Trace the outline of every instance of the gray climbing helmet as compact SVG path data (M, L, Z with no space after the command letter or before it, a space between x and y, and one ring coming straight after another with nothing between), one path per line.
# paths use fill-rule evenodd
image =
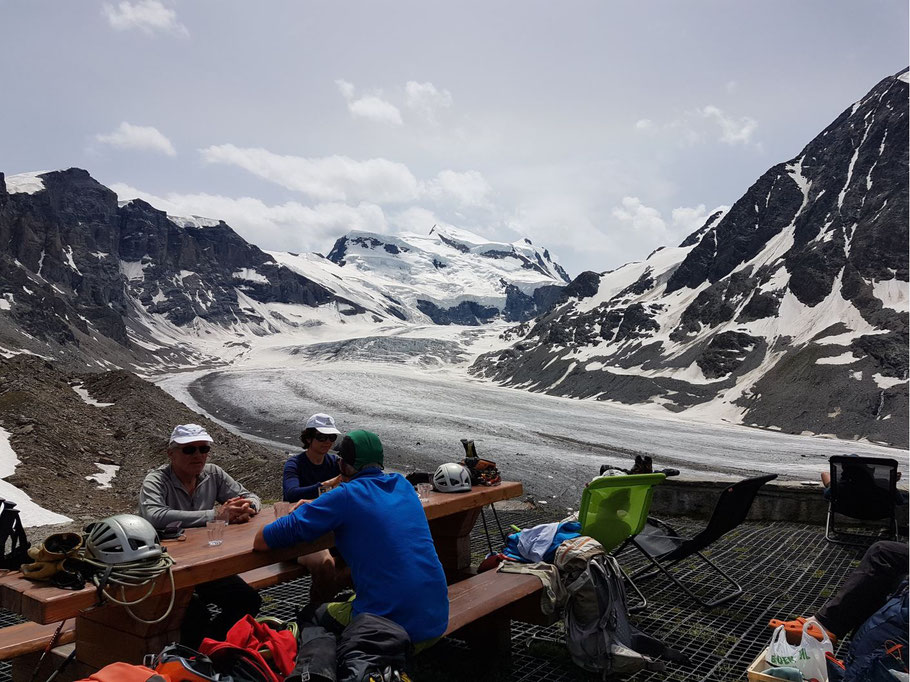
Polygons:
M433 483L436 490L442 492L463 492L471 490L471 483L470 474L464 466L456 463L445 463L438 467L433 477Z
M162 555L162 550L156 530L148 521L141 517L130 514L118 514L93 523L86 528L87 536L85 543L85 548L88 554L99 562L110 564L119 564L158 558Z

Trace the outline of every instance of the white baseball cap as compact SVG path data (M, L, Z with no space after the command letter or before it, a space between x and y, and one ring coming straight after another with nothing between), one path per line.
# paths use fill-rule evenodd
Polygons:
M323 434L340 434L340 431L336 427L335 421L330 415L319 413L310 416L306 423L305 428L306 429L312 428Z
M202 426L195 424L177 425L173 431L170 438L171 443L183 444L200 441L214 442L211 437Z

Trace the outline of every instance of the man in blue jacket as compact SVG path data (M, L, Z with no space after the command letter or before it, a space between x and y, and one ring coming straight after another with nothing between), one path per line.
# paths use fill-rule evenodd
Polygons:
M254 549L262 551L313 541L326 533L334 531L336 546L350 568L356 594L353 601L327 604L326 613L341 626L346 626L355 615L369 613L387 618L404 628L415 645L434 640L443 634L448 624L448 595L444 572L438 559L423 508L411 485L401 475L383 473L383 451L378 435L358 429L345 436L340 449L342 485L295 509L290 515L280 518L261 529L254 540Z

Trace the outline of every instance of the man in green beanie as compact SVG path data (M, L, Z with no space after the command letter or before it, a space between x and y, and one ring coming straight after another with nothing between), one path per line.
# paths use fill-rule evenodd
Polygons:
M254 548L261 551L313 541L329 532L334 532L335 545L350 568L356 594L353 601L327 604L325 612L342 627L361 612L386 617L404 628L415 645L441 637L448 624L448 595L444 572L438 559L422 505L410 484L399 474L388 474L383 471L383 449L377 434L357 429L346 435L340 448L342 484L260 529L254 542Z

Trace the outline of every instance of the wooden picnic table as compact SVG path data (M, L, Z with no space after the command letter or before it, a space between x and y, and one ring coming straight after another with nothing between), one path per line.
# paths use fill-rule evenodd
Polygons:
M168 541L163 544L175 561L172 571L175 585L175 601L172 613L160 623L144 624L131 617L123 607L110 603L98 605L96 590L91 586L78 591L65 590L26 580L17 571L0 579L0 606L42 625L76 617L76 655L79 662L98 669L113 661L140 662L145 653L158 653L167 643L179 640L179 629L186 607L196 585L291 559L333 546L333 535L328 534L311 543L302 543L293 547L259 552L253 551L253 541L258 529L275 519L272 507L266 507L248 523L226 526L223 545L209 547L206 528L187 528L184 541ZM475 488L469 492L454 494L431 492L424 507L439 557L450 583L465 576L470 565L470 532L483 506L522 495L522 484L504 481L500 486ZM171 597L170 581L163 574L149 598L131 610L149 621L163 614ZM146 587L127 592L127 596L145 594Z

